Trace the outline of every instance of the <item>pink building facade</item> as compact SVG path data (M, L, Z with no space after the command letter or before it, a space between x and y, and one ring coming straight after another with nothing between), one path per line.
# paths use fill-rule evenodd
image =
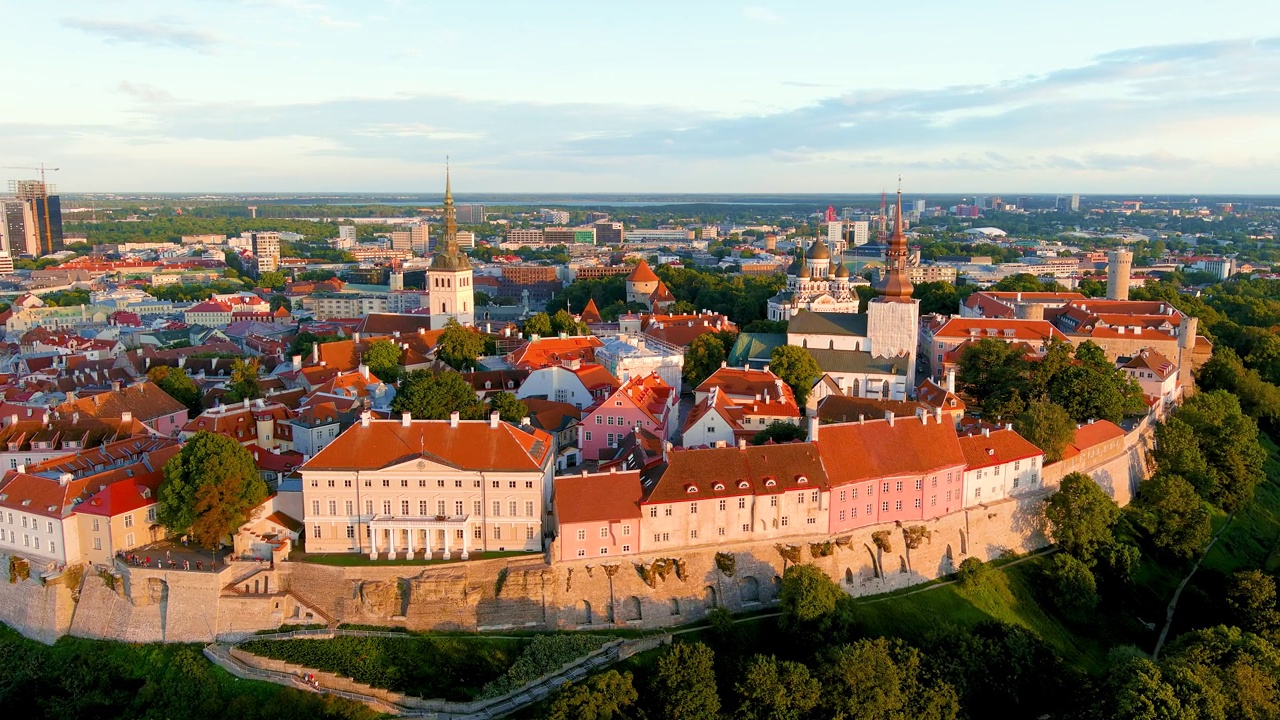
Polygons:
M609 459L613 450L624 437L638 427L653 433L664 442L668 439L673 412L678 400L675 391L655 374L626 381L619 389L587 410L579 427L579 444L585 460Z

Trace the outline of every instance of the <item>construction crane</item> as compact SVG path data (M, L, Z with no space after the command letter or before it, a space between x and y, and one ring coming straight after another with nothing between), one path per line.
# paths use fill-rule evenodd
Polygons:
M49 197L53 192L46 180L46 172L51 171L59 171L60 168L47 168L43 162L38 166L2 166L6 169L38 170L40 174L40 186L38 195L27 189L25 193L33 196L29 197L21 197L24 193L23 183L18 181L10 181L10 188L18 195L20 200L30 200L36 203L43 198L43 207L45 239L45 250L50 253L54 252Z

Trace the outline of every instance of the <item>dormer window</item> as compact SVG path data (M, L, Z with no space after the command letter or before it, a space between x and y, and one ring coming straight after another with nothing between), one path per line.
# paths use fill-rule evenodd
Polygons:
M691 494L699 492L697 486L691 484L686 486L686 492Z
M777 485L776 480L772 478L765 479L765 487L774 487Z
M714 490L718 491L722 491L725 489L725 485L722 483L715 483L714 487L713 485Z
M797 484L807 484L808 480L807 476L803 475L797 475L795 479Z
M748 489L750 486L748 482L744 480L738 482L738 489Z

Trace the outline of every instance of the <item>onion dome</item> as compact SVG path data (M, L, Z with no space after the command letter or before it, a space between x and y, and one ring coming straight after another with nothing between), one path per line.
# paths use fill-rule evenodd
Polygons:
M807 263L806 264L802 264L799 272L798 277L802 279L808 279L811 277L811 273Z
M806 258L813 260L829 260L831 256L828 246L820 239L809 248L806 254Z
M834 273L834 277L846 279L850 277L850 272L845 264L842 261L837 264L837 268Z

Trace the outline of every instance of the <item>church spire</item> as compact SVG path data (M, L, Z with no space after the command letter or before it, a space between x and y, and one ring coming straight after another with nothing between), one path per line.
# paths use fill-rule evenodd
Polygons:
M437 244L431 265L431 269L454 270L470 269L468 257L462 253L457 241L456 209L451 191L451 177L450 170L447 163L446 168L446 185L443 206L443 234Z
M902 187L899 186L896 203L894 230L886 251L886 275L878 290L881 296L889 301L909 301L914 289L907 272L907 258L909 251L903 227Z

